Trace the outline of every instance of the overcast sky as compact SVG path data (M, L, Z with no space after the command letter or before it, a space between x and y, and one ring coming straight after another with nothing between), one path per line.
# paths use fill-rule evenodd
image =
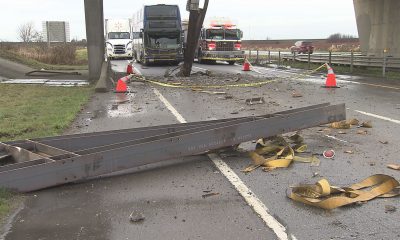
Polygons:
M353 5L353 0L231 0L211 0L207 14L207 18L214 17L228 17L235 21L244 32L244 39L289 39L325 38L336 32L358 36ZM84 0L0 0L0 40L7 41L18 41L17 29L20 24L33 21L38 31L42 31L41 22L48 20L66 21L70 22L71 38L85 39ZM184 18L188 15L185 9L186 0L104 0L105 18L129 18L145 4L170 3L179 4Z

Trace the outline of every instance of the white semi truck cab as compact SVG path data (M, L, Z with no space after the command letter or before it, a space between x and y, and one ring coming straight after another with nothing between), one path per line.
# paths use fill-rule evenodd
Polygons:
M131 19L105 19L105 29L106 37L105 35L106 45L106 54L108 59L127 58L132 58L132 52L131 23Z

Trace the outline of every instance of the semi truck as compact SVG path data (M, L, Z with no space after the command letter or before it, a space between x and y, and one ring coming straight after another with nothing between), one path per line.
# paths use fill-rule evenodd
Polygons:
M225 61L232 65L237 61L243 61L245 56L244 51L242 51L242 44L241 40L243 36L243 32L234 24L230 20L226 19L219 19L217 20L209 20L208 24L202 28L199 41L197 52L197 58L200 63L220 61Z
M134 50L133 55L136 60L144 65L148 65L150 63L168 63L177 64L183 60L183 35L180 11L178 5L171 5L160 4L156 5L147 5L145 6L133 16L133 46Z
M131 58L133 53L132 49L131 30L131 19L105 19L105 29L106 37L105 35L106 49L106 54L108 59L125 58Z

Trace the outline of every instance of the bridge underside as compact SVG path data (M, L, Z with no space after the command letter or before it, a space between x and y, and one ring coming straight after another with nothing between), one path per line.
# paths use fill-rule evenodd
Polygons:
M376 56L383 56L384 51L387 51L386 56L400 57L400 0L353 0L355 11L361 47L363 53Z

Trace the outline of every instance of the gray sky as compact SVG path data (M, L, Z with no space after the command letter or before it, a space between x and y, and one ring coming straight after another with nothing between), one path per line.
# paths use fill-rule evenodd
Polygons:
M244 39L269 39L314 38L325 38L336 32L358 36L353 5L353 0L231 0L211 0L207 17L228 17L235 21L244 32ZM18 26L29 21L33 21L38 31L41 31L41 21L51 20L69 21L71 30L71 38L85 39L84 10L84 0L0 0L1 11L0 16L0 40L7 41L18 41L17 32ZM105 18L129 18L145 4L169 3L180 4L182 16L187 17L185 7L187 0L104 0Z

